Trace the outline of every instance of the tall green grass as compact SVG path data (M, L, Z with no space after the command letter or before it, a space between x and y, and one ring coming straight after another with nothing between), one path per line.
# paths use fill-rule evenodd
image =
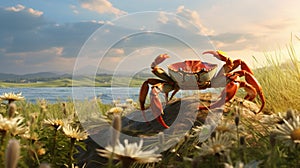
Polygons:
M296 51L293 44L292 40L286 47L289 59L285 62L281 62L281 57L286 57L286 55L283 55L283 50L281 49L274 54L269 54L265 53L267 60L266 64L264 68L260 68L255 70L255 76L258 80L262 86L264 94L266 98L266 106L264 111L267 112L284 111L290 108L300 110L300 63L298 59L297 55L300 51Z

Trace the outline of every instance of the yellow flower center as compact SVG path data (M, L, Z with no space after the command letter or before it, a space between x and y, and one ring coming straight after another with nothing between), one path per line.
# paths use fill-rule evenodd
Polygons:
M292 140L300 140L300 128L295 129L294 131L292 131L290 135Z
M215 154L216 153L222 152L222 145L218 144L217 144L212 147Z

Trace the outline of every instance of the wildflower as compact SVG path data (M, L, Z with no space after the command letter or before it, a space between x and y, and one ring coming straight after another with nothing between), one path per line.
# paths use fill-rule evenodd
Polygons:
M5 161L5 167L10 168L16 168L18 163L20 152L20 146L19 141L15 140L16 139L11 139L8 144L7 149L6 147L5 158L6 158Z
M37 150L37 154L40 156L46 154L46 149L45 148L41 148Z
M275 127L277 123L282 124L284 123L283 120L284 119L287 121L295 119L298 114L299 116L299 112L297 111L295 111L290 109L285 112L280 112L270 115L264 115L264 118L260 121L264 124L267 124L273 127L274 125Z
M114 155L114 159L121 160L119 161L125 162L130 161L130 163L136 162L139 163L145 163L158 162L162 159L160 154L155 154L155 153L158 149L157 147L151 150L145 151L142 150L143 140L141 140L139 144L135 143L128 143L127 139L124 140L124 146L120 143L113 147L109 145L103 149L97 149L97 152L98 150L100 156L104 157L109 158ZM114 147L114 151L113 153L113 149Z
M65 124L63 120L59 119L44 119L44 125L48 126L52 127L51 126L55 128L57 130L58 130L64 126L64 124Z
M75 129L69 124L63 127L63 131L67 137L71 138L72 139L76 139L78 141L87 139L89 134L85 131L81 131L78 126Z
M74 129L70 124L63 126L63 131L65 135L69 138L70 138L70 147L69 158L68 167L72 167L73 160L74 160L73 156L75 141L79 141L84 140L88 138L88 133L85 131L81 131L79 130L79 126L78 126Z
M108 118L112 120L113 120L113 116L116 115L122 115L122 114L124 110L122 107L114 107L110 109L106 112L107 118Z
M120 100L113 100L112 103L115 107L117 104L120 104Z
M202 131L203 127L202 125L200 126L196 126L191 129L196 133L200 133Z
M21 135L21 137L25 139L30 141L35 142L39 140L38 135L37 133L33 132L34 133L29 133L29 131L27 131L27 132Z
M235 124L233 124L233 122L226 121L222 120L222 121L218 126L217 124L216 130L217 132L224 133L230 133L232 134L236 132L236 128L237 124L236 126L236 121L234 122Z
M233 165L226 163L224 164L225 168L257 168L260 166L258 165L262 163L262 161L256 161L254 160L250 162L247 164L242 163L244 162L238 161L236 162L234 167Z
M23 134L28 130L23 124L24 117L7 118L3 117L0 113L0 132L4 133L9 132L14 136L18 135Z
M114 107L110 109L107 113L114 114L119 114L123 112L123 108L121 107Z
M11 102L23 100L25 99L22 95L22 93L14 94L16 93L4 93L4 94L0 96L0 99L4 100L8 100L9 105Z
M205 137L209 136L212 132L227 133L229 133L232 137L235 136L236 130L236 125L233 123L235 122L222 120L221 121L215 128L208 125L209 126L203 126L203 125L192 128L193 132L191 132L195 135L203 136L201 138L201 139L205 139Z
M295 145L300 143L300 117L298 116L294 118L287 121L288 120L283 119L284 124L277 124L277 128L274 129L274 133L276 134L276 139L283 142L287 145L293 147Z
M291 119L295 119L296 117L295 111L291 109L287 110L286 114L286 118L287 120Z
M224 168L244 168L244 163L243 163L239 161L237 161L234 167L233 165L226 163L224 164Z
M47 101L44 99L40 99L39 101L38 99L38 103L40 106L40 110L43 114L43 112L47 112Z
M36 113L31 113L29 117L31 118L27 121L29 122L28 125L32 125L38 118L38 115L40 114Z
M44 145L43 143L38 141L32 140L31 143L31 145L25 146L26 151L28 151L28 155L33 158L37 156L45 155L46 153L46 148L45 150ZM29 138L28 140L30 140Z
M229 152L229 150L231 147L233 143L233 142L228 134L222 133L224 134L216 132L214 137L209 138L207 141L202 144L200 148L201 150L200 155L213 155L217 154L221 155L225 153L225 152Z
M10 133L14 136L24 134L28 131L28 128L23 124L24 118L22 117L17 117L9 119Z
M6 132L10 130L10 123L9 119L6 118L1 115L3 114L0 114L0 132Z
M134 103L133 99L126 99L126 103L132 105Z

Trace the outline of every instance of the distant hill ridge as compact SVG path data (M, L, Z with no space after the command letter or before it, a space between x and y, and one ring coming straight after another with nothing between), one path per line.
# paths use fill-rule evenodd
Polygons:
M21 74L5 73L0 73L0 81L5 82L21 82L21 83L30 81L34 82L39 81L47 81L55 79L72 79L72 74L70 74L64 73L66 74L51 72L39 72L35 73L31 73L25 74L19 75ZM127 73L122 74L104 73L100 73L96 75L98 76L113 76L113 75L117 76L128 77L145 78L152 77L152 74L146 71L143 71L136 74L125 74ZM82 75L82 77L92 77L92 75Z
M67 77L71 77L71 75L67 74L63 74L63 75L51 72L39 72L37 73L31 73L22 75L7 73L0 73L0 81L15 81L24 80L41 79L58 78Z

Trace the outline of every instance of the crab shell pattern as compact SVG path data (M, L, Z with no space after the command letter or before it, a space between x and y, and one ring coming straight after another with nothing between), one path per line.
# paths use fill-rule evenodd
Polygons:
M169 65L168 68L169 74L172 79L177 82L177 83L182 90L195 90L203 88L207 88L209 85L211 80L216 73L217 69L217 64L212 64L204 62L202 62L199 60L187 60L183 62L179 62Z

